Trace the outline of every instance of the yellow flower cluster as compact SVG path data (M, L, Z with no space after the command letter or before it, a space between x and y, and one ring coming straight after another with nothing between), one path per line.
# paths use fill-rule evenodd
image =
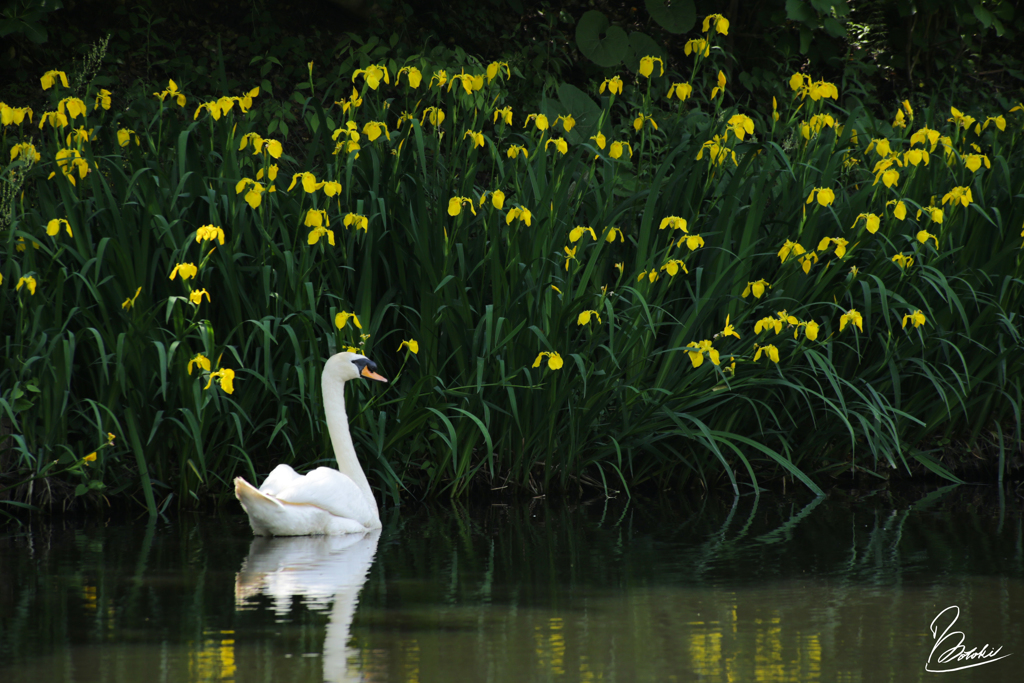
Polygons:
M233 108L237 104L241 113L245 114L252 107L253 99L259 95L259 87L255 87L242 96L228 97L230 96L223 96L218 99L203 103L198 106L194 113L193 120L197 119L201 111L205 110L212 116L214 120L219 120L222 116L226 116Z

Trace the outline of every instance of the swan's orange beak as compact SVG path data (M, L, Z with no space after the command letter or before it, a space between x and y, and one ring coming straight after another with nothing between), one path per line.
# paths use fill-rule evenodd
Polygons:
M384 382L387 382L388 380L379 374L370 370L368 366L364 366L361 372L361 376L371 379Z

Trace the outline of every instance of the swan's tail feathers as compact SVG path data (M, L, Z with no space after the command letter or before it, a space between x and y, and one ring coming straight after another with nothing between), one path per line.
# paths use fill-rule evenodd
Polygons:
M234 479L235 489L235 494L248 515L255 535L274 535L272 529L274 520L280 517L284 507L283 503L270 496L263 494L240 476Z

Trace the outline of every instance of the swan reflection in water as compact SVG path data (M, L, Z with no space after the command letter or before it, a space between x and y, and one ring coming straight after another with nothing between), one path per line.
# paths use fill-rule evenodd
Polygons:
M251 602L263 595L272 598L274 612L280 616L288 614L292 607L292 598L299 595L310 609L325 611L330 608L323 651L323 681L358 681L363 677L355 671L350 675L347 666L350 655L358 654L348 646L351 625L359 596L375 557L381 530L377 529L365 534L349 534L337 536L273 537L257 537L252 541L249 554L236 577L235 592L236 609L253 609Z

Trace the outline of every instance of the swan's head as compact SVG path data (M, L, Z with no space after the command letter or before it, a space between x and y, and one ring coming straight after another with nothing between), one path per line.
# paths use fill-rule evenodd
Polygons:
M344 382L361 377L386 382L388 380L376 372L377 367L375 363L362 355L348 352L334 354L327 362L323 372L323 379Z

